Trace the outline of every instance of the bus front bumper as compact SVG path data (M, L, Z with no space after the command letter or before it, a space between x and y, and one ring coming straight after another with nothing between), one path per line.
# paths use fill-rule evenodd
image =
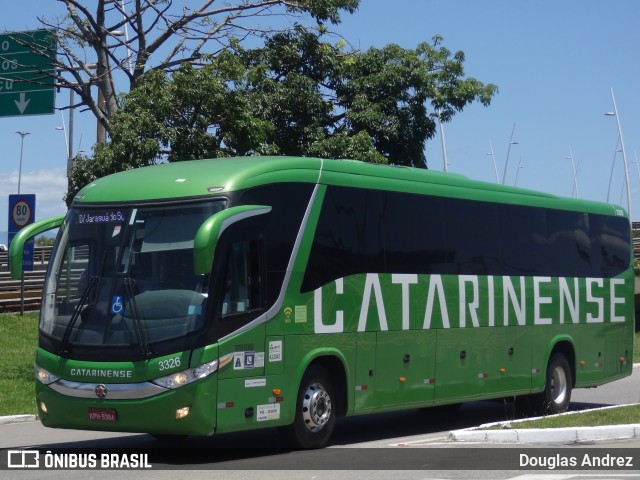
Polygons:
M116 385L94 384L92 394L93 398L66 395L49 386L36 381L36 397L38 412L42 424L48 427L87 430L129 432L174 435L210 435L214 433L216 425L216 375L172 390L166 390L145 398L119 399L109 399L109 388ZM103 399L98 397L106 394Z

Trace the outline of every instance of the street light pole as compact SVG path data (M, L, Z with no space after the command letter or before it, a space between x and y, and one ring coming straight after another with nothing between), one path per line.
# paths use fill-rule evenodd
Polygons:
M491 156L493 163L494 170L496 178L496 183L500 183L498 173L497 167L496 163L493 149L491 141L489 141L490 145L490 152L486 154Z
M577 198L579 197L578 190L577 177L577 173L575 164L572 152L571 146L569 144L569 156L567 157L566 158L571 160L573 172L575 196Z
M515 179L514 183L514 187L517 186L518 177L520 169L524 168L524 166L522 166L522 158L521 156L518 165Z
M21 184L21 179L22 163L23 155L24 137L30 134L30 132L20 131L15 132L21 136L21 143L20 158L19 167L18 186L17 193L20 194ZM20 315L24 315L24 275L22 275L21 282L21 288L20 286L21 294Z
M504 185L506 180L507 166L508 166L510 151L511 145L518 144L519 142L513 140L513 136L515 129L515 121L513 125L513 126L509 143L507 155L503 174L502 183Z
M21 144L20 157L19 168L18 185L18 189L17 193L20 194L21 182L21 177L22 165L23 155L24 137L30 134L30 132L18 131L15 132L21 136Z
M438 107L437 112L438 121L441 139L442 150L443 160L443 169L446 173L448 170L448 163L446 149L445 138L443 126L441 119L441 113Z
M611 88L611 94L614 110L613 112L606 112L605 115L608 116L615 116L617 124L618 133L620 145L622 152L624 168L626 188L629 220L631 221L631 197L630 190L628 169L626 155L619 116L616 104L614 95L613 88Z
M611 169L607 195L607 204L608 202L609 204L612 181L617 154L618 152L622 152L621 151L620 147L619 149L620 139L618 135L617 143L614 152Z

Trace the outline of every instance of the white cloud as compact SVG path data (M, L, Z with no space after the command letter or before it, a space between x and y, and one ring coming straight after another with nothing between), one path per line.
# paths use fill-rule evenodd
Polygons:
M62 168L53 168L22 173L20 181L20 192L24 194L36 194L36 213L35 220L39 220L65 214L67 210L66 205L62 199L67 190L67 183L66 170ZM18 182L18 171L7 173L0 173L0 231L8 230L9 207L8 202L9 194L17 194ZM0 243L5 243L5 239L0 238Z

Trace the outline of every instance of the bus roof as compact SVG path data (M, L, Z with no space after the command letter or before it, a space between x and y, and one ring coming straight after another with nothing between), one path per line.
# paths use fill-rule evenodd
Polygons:
M415 168L372 164L354 160L328 160L304 157L265 156L261 157L242 157L196 160L168 163L124 171L101 178L85 186L74 199L73 206L133 202L142 202L174 199L199 198L233 192L259 185L288 182L320 183L444 196L527 205L533 205L614 215L621 215L622 207L604 203L566 198L540 192L474 180L458 174Z

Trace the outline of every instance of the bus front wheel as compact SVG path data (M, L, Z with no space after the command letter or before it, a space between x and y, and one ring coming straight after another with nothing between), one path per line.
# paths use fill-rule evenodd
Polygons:
M297 400L295 416L293 424L285 428L285 433L297 448L320 448L326 445L334 429L336 421L336 411L333 403L336 399L334 390L327 371L319 366L311 366L305 373L301 382Z
M569 363L563 354L555 353L551 358L547 367L545 386L545 390L540 394L537 402L542 414L554 414L561 413L567 410L570 402L572 386L572 372Z

